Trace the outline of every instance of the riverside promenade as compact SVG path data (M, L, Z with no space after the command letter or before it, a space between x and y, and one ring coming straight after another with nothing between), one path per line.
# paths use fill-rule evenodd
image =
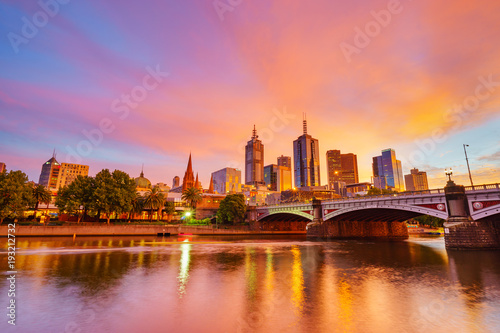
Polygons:
M156 225L74 225L52 226L24 226L15 224L15 237L75 236L120 236L143 235L155 235L169 233L173 235L187 234L198 235L252 235L275 234L305 234L305 231L267 231L231 229L221 229L199 226L165 225L166 226ZM0 237L7 237L8 225L0 225Z

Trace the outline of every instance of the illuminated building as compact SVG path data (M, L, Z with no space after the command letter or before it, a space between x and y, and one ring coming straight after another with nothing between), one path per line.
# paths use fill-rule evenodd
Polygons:
M264 146L259 139L254 125L252 137L247 143L245 150L245 185L252 185L256 186L265 184L264 179Z
M53 157L43 164L41 172L39 179L39 184L51 189L55 190L57 186L59 177L60 165L57 161L55 157L55 151Z
M264 180L268 190L273 191L283 191L287 190L292 189L291 168L289 167L272 164L264 167Z
M400 161L396 159L396 155L394 149L386 149L382 151L382 155L373 157L373 162L372 166L373 170L373 180L374 186L380 189L391 189L397 191L404 191L404 187L402 170Z
M278 166L282 166L290 168L290 171L292 167L291 158L290 156L285 156L281 155L281 156L277 158L277 164Z
M0 173L1 173L5 171L6 171L6 164L2 162L0 162Z
M414 168L410 170L410 174L405 175L405 180L406 190L409 191L418 191L429 190L428 185L427 176L426 172L424 172Z
M328 184L331 189L333 189L333 182L343 182L346 184L351 184L358 183L359 179L358 175L357 156L351 153L341 154L340 150L328 150L326 154L327 162Z
M70 184L79 176L88 176L89 166L85 165L67 163L63 163L60 165L59 176L57 182L56 189L66 186Z
M320 174L319 151L319 144L317 139L312 138L312 136L307 133L307 123L304 117L303 124L303 134L293 142L294 162L294 179L296 187L313 186L320 186Z
M211 178L212 176L213 190L216 193L222 194L233 193L237 193L241 192L241 172L239 169L231 168L225 168L212 173Z

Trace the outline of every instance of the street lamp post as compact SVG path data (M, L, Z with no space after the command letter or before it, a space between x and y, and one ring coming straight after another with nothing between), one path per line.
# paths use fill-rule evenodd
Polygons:
M463 144L465 156L467 164L468 170L471 186L473 186L473 182L472 180L471 173L469 165L468 158L466 150L466 147L470 146L467 144Z

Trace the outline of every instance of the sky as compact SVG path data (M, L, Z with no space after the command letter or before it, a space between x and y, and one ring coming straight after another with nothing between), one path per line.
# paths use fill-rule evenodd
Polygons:
M394 149L406 175L412 167L428 172L430 188L445 186L444 169L452 168L457 183L470 185L463 144L468 144L467 151L474 184L500 183L500 175L500 5L499 1L391 0L318 0L314 1L282 0L155 0L135 1L3 0L0 4L0 162L6 163L8 170L23 170L33 181L38 181L42 165L56 151L57 161L90 165L90 176L104 168L122 170L134 177L139 176L143 163L145 176L154 184L160 182L171 185L173 176L183 177L189 154L193 155L193 168L206 188L212 172L227 167L237 167L244 171L244 144L250 139L254 124L265 146L265 164L273 164L280 155L293 156L293 141L302 134L302 116L306 113L309 134L320 141L321 184L326 184L326 150L334 149L357 154L360 181L370 181L372 158L388 148Z

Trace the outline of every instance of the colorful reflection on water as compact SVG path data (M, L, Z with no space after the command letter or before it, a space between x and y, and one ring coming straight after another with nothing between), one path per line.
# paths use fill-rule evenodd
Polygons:
M242 237L193 237L188 239L143 237L101 238L19 238L16 260L18 272L16 296L18 320L15 328L9 326L6 320L0 321L1 332L298 332L498 332L500 328L500 252L446 252L441 238L422 238L396 243L345 241L313 242L301 237L266 237L246 239ZM0 267L7 266L6 242L1 240ZM8 288L6 279L0 279L0 300L6 300Z

